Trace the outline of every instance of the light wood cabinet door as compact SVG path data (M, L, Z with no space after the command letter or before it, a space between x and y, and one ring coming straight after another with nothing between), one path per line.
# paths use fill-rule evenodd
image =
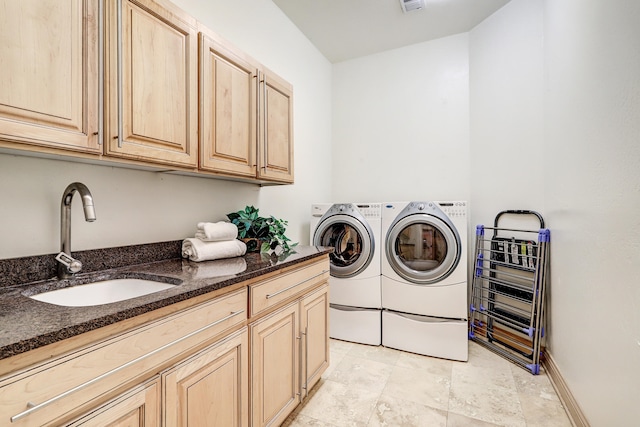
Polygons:
M92 153L100 153L98 130L98 21L97 0L0 0L0 141L0 145L13 146L6 142L19 143L18 148L25 148L23 144L33 145L32 149L46 147Z
M195 168L197 164L197 41L196 20L165 1L138 0L118 0L108 2L109 52L107 79L108 107L105 112L108 125L106 149L109 155L157 163Z
M251 418L253 427L272 425L276 426L281 424L300 401L300 384L299 369L300 361L299 302L297 301L286 306L280 310L256 322L250 326L251 347Z
M266 71L260 74L259 102L260 108L258 155L258 178L268 180L292 183L294 179L293 150L293 91L290 84L270 72Z
M256 178L256 160L257 138L256 134L257 118L256 104L258 67L252 60L236 50L232 50L212 35L200 33L200 169L235 176Z
M157 376L156 379L130 391L107 403L78 420L69 424L69 427L160 427L160 381Z
M329 341L329 286L326 284L301 300L301 332L303 337L302 376L304 380L301 388L302 398L306 397L309 391L318 381L324 371L328 368L330 360Z
M169 427L207 426L244 427L248 426L248 335L246 327L225 340L206 349L163 374L162 379L164 390L163 396L164 426Z

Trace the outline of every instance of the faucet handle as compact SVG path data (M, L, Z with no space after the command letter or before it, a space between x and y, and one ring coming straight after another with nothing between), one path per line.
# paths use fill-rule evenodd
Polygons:
M82 268L82 263L64 252L61 252L54 258L59 262L64 265L69 273L75 273L79 272Z

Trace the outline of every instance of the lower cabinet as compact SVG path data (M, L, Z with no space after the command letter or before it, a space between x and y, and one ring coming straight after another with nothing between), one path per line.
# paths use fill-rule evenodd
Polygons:
M56 358L51 358L22 370L0 377L0 426L32 427L73 425L120 426L148 426L211 425L197 420L221 419L219 426L246 426L248 410L248 358L246 321L247 289L242 288L166 316L155 317L138 327L115 334L107 339L79 344L78 348Z
M248 427L248 374L247 327L203 350L191 357L164 371L158 376L104 404L69 424L74 427L170 427L205 426Z
M0 378L0 426L33 427L51 426L168 427L209 426L240 427L279 426L308 393L329 365L329 284L329 267L328 257L275 272L247 282L245 287L209 299L201 298L198 302L166 315L149 313L138 326L125 329L113 324L113 334L93 336L91 332L54 358L46 351L31 353L29 358L38 362L14 371L3 369ZM0 362L12 364L8 358Z
M299 303L295 302L250 326L251 333L252 417L252 426L279 425L287 416L301 401L300 385L300 347L301 339L299 331Z
M139 427L160 426L160 381L158 375L155 378L109 402L69 425L73 427Z
M301 374L304 381L302 387L303 399L308 395L308 391L318 382L321 376L328 367L330 350L329 345L329 288L328 283L316 291L303 298L301 302L301 333L303 337L303 346L302 365L305 371Z
M308 390L317 382L329 363L328 322L328 286L326 283L310 293L299 298L250 325L251 355L251 414L252 426L280 425L293 410L308 394Z
M163 394L163 426L171 427L178 426L209 426L248 427L248 376L247 329L242 330L220 343L213 345L182 363L170 369L162 374Z

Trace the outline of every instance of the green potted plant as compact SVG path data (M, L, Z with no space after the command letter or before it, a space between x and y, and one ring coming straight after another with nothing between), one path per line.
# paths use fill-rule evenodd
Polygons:
M253 206L246 206L245 209L227 214L229 220L238 227L238 239L243 240L247 245L247 251L253 251L268 252L272 251L286 254L292 252L292 248L298 244L296 243L291 244L289 239L285 234L287 221L273 217L263 217L259 216L259 210Z

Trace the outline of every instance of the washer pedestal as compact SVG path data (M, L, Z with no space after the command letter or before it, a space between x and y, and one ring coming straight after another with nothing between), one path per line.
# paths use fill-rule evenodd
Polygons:
M346 341L377 346L382 343L381 334L381 310L375 309L357 308L353 307L330 304L330 337Z

